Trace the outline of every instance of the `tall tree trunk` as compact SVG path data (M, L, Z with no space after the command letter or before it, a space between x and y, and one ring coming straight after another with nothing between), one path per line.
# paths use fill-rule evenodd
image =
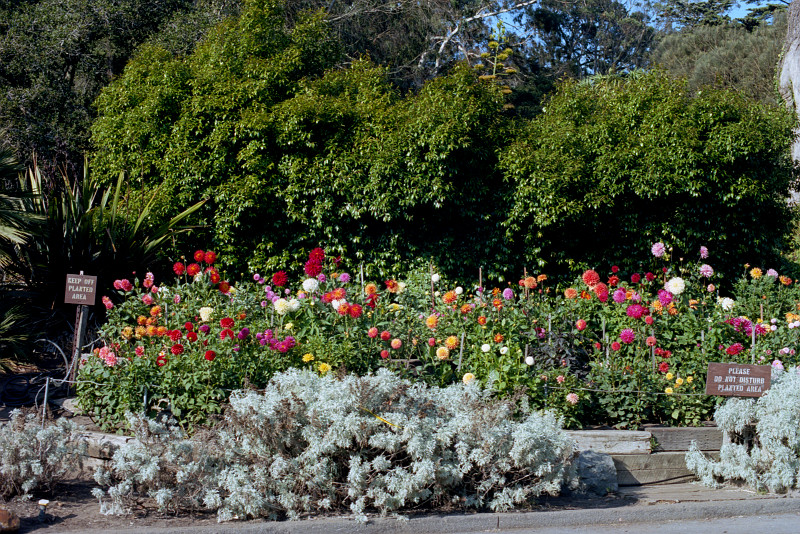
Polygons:
M785 102L796 114L800 113L800 0L792 0L788 10L788 27L783 49L783 55L779 67L779 91ZM795 163L800 162L800 139L796 139L792 149L792 156Z

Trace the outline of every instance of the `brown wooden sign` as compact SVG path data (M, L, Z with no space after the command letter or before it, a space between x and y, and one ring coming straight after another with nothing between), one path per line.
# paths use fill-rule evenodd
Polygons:
M749 397L759 397L770 387L771 377L771 365L755 365L724 363L709 363L706 384L706 394L711 395Z
M72 304L88 305L90 306L95 304L95 300L97 280L97 276L92 276L73 274L68 274L66 280L65 303Z

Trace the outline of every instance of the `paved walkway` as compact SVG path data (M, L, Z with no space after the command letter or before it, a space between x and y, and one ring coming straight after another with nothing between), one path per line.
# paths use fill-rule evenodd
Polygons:
M237 533L298 534L356 533L373 534L445 534L489 532L530 532L553 533L567 530L574 532L613 531L617 529L634 532L636 524L645 525L664 524L665 532L674 527L676 521L698 521L751 516L796 516L800 519L800 495L762 495L745 489L731 488L711 489L692 483L682 484L623 487L618 494L596 499L560 497L545 502L545 510L525 512L438 515L430 514L403 520L391 518L376 518L363 525L347 518L324 518L279 522L252 521L186 528L165 528L151 527L112 531L143 534L210 534L214 533L227 534Z

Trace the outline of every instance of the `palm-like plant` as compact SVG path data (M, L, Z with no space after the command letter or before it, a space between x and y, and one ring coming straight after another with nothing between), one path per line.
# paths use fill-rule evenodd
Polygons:
M0 149L0 189L0 269L6 268L11 260L13 248L26 244L31 238L33 230L44 220L41 216L24 210L23 198L8 191L6 186L16 180L17 175L25 169L15 159L12 152L6 149Z
M113 187L100 184L90 176L87 164L84 175L72 183L65 175L53 194L43 193L47 182L38 166L32 167L20 181L20 187L24 194L20 200L24 212L44 219L44 223L33 239L24 246L16 248L18 252L13 258L13 267L23 287L31 293L31 310L39 324L46 325L53 334L66 332L70 322L63 303L64 288L67 274L81 271L98 277L98 291L110 290L114 279L130 275L131 270L144 270L154 267L161 259L163 246L170 237L194 228L180 225L205 202L203 201L191 206L178 215L164 222L153 223L151 209L159 190L152 191L149 200L137 205L129 201L129 191L121 174Z
M6 355L13 355L15 359L22 359L29 351L31 340L35 335L31 328L23 307L24 299L19 293L13 278L7 270L18 250L30 242L34 233L44 220L41 216L27 211L24 204L24 197L8 190L10 185L16 181L18 174L24 170L15 158L12 152L6 149L0 149L0 276L0 331L0 350L4 357L0 358L0 370L9 367L12 360Z

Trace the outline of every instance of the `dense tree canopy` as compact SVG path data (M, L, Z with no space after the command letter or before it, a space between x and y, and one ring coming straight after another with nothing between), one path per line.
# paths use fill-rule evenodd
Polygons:
M746 95L766 103L775 103L779 100L776 88L776 68L780 55L787 26L785 13L778 13L771 22L765 22L750 30L739 24L725 24L698 26L667 35L660 41L653 54L653 63L660 66L673 76L687 78L690 90L697 90L705 86L725 87L739 91Z
M64 168L72 175L77 175L89 146L89 127L95 115L92 104L101 89L120 73L136 47L163 29L162 41L191 46L204 27L217 21L229 11L222 2L182 0L139 0L120 2L105 0L39 0L27 2L0 1L0 129L0 133L11 145L20 160L29 165L36 152L39 165L47 175L57 176Z
M646 66L648 52L655 36L655 29L648 24L648 17L643 11L630 11L621 3L614 0L596 0L564 3L557 0L542 0L517 19L524 24L531 35L530 53L556 77L567 76L580 78L591 75L625 71Z

